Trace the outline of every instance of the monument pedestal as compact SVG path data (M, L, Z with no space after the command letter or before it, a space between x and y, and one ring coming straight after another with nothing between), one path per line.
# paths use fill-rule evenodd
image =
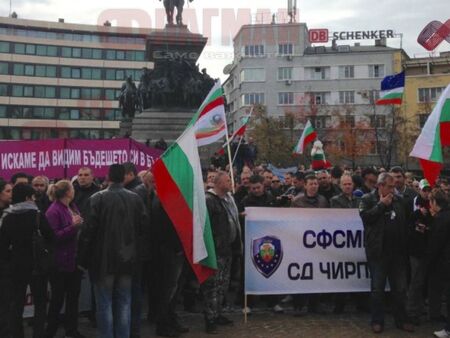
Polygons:
M144 142L148 139L154 142L162 138L169 144L173 142L183 133L196 111L192 110L170 108L165 109L159 108L143 110L143 112L136 115L133 119L130 126L130 136L137 141Z

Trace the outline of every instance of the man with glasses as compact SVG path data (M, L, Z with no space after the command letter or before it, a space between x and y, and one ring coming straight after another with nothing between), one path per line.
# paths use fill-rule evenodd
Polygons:
M415 331L413 327L408 321L405 307L407 284L407 226L404 205L400 197L394 193L395 185L393 176L388 173L383 173L378 177L376 190L363 196L359 207L364 229L366 255L371 277L371 324L373 333L381 333L384 329L384 300L386 283L389 278L392 300L392 310L397 328L409 332Z
M279 177L275 175L273 175L271 183L270 191L273 197L275 198L283 194L284 192L284 190Z

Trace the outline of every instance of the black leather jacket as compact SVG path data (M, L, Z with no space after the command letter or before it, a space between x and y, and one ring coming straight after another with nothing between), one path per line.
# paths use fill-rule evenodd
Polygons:
M331 198L330 203L330 207L333 208L357 208L359 207L360 199L356 197L352 196L350 200L342 193L338 195Z
M79 265L89 268L95 281L107 275L116 274L126 274L131 275L140 260L143 251L139 244L146 241L141 238L149 233L146 228L148 226L147 217L142 200L137 194L127 190L120 184L112 184L109 188L93 195L90 199L90 206L86 224L80 235L78 258Z
M364 195L361 200L360 207L360 215L362 219L364 227L365 245L366 254L368 260L381 258L385 254L393 253L407 257L407 225L404 204L399 196L394 196L392 204L387 206L380 202L378 190L375 190L374 192Z
M432 228L431 234L428 247L427 256L428 266L431 271L439 271L445 280L450 280L450 209L443 209L438 214L433 217Z

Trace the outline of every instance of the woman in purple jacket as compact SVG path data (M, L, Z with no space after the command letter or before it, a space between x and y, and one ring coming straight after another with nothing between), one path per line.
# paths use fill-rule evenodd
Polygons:
M72 202L74 195L74 189L70 181L62 180L50 187L49 192L49 197L53 202L46 213L47 220L55 234L55 250L56 270L50 275L51 295L51 299L48 314L48 323L46 333L46 338L53 338L57 332L58 326L58 318L65 301L65 315L64 319L65 333L65 337L69 338L81 338L85 337L78 332L78 302L81 284L81 280L82 272L77 268L76 263L77 236L79 229L83 222L77 207Z

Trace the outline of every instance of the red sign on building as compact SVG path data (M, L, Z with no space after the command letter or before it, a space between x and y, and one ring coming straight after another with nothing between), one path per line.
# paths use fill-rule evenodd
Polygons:
M309 30L309 42L312 43L325 43L329 41L329 30L327 29L313 29Z

